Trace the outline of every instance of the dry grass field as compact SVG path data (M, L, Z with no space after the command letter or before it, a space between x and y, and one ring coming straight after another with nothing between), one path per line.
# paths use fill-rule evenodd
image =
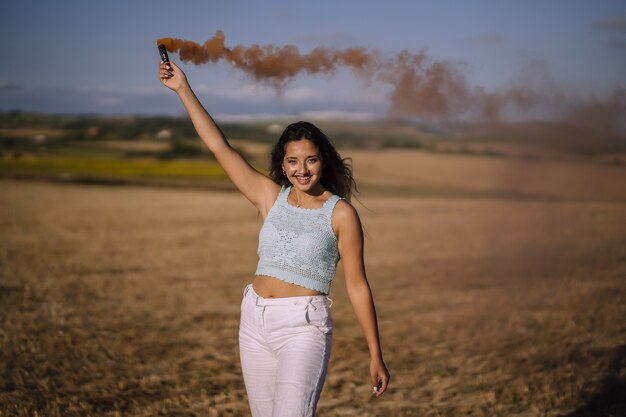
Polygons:
M349 416L626 416L626 167L586 161L434 154L416 150L344 150L352 158L362 193L355 203L366 229L366 263L378 310L383 348L392 376L389 392L375 400L369 395L368 352L345 292L340 268L331 291L336 328L329 374L318 409L320 417ZM260 221L253 207L238 193L221 190L67 184L0 179L0 416L249 416L239 365L237 333L241 293L256 267L256 244Z

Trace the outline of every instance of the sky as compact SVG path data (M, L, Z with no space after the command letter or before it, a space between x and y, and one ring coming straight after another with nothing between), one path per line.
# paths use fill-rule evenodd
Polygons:
M197 0L113 0L96 2L84 0L27 0L6 3L0 16L1 53L5 60L0 68L0 110L19 109L29 111L62 113L133 114L184 114L177 96L159 83L157 73L159 57L155 42L158 38L173 37L203 43L221 29L227 46L294 45L304 54L319 46L337 49L363 47L390 57L402 51L426 54L430 60L444 62L454 67L473 89L490 92L503 91L513 85L531 86L538 91L551 89L574 100L601 100L626 86L626 0L487 0L389 1L344 0L305 2L293 0L266 0L259 2L232 0L201 1ZM356 77L352 71L341 68L331 75L299 75L287 80L281 91L236 69L225 62L196 66L190 63L180 63L192 86L209 112L224 118L262 117L266 115L312 115L358 119L388 115L392 88L388 83ZM179 64L177 53L170 57Z

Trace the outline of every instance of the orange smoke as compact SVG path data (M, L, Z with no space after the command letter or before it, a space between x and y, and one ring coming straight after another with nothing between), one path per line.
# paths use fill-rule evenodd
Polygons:
M201 45L191 41L173 38L166 38L162 40L168 51L179 53L180 59L184 62L191 62L197 65L216 62L222 59L258 80L266 80L280 87L284 82L302 72L313 74L331 74L340 66L348 67L358 72L364 71L371 63L372 54L364 48L350 48L340 51L327 48L317 48L306 54L301 54L296 46L290 45L276 47L271 45L261 46L256 44L249 47L237 46L231 48L224 45L225 36L221 31L217 31L213 37Z
M303 55L296 46L253 45L249 47L239 45L232 47L226 46L223 32L217 31L213 37L202 44L175 38L167 38L160 40L170 52L177 52L182 62L190 62L197 65L224 61L258 80L268 82L278 88L283 87L289 80L302 73L331 75L339 68L350 68L356 76L369 80L374 79L388 83L393 87L390 94L391 110L395 114L416 116L426 119L435 119L446 118L463 107L472 95L465 78L449 63L442 61L434 61L423 53L414 54L404 51L391 58L366 48L357 47L338 50L331 48L318 47ZM490 115L494 114L496 110L490 109Z
M390 110L394 115L411 116L427 121L464 120L479 120L500 123L504 111L527 111L546 100L546 92L521 85L515 85L497 92L488 92L481 88L471 87L460 68L451 62L433 59L423 52L413 53L406 51L391 55L360 47L341 49L318 47L303 55L295 45L278 46L257 44L247 47L239 45L231 47L225 45L225 38L222 31L217 31L214 36L202 44L175 38L165 38L160 40L170 52L177 52L182 62L190 62L197 65L224 61L257 80L268 82L278 89L282 88L287 82L301 73L331 75L339 68L348 68L358 77L369 81L374 80L388 84L392 87L389 94ZM620 105L619 117L623 115L623 94L614 100ZM580 108L578 113L589 112L587 108ZM563 103L563 108L571 104Z

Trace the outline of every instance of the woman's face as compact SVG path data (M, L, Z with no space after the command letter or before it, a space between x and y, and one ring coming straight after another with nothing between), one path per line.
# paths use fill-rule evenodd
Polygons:
M302 139L288 142L285 148L285 157L284 155L282 166L288 179L294 187L304 191L312 190L320 182L322 171L322 160L318 149L313 142L307 139Z

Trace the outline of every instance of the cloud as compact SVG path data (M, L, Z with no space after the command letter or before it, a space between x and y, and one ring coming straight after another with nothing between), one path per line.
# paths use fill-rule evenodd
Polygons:
M626 49L626 39L623 39L613 38L608 41L608 45L612 48L617 49Z
M144 99L151 100L157 100L165 98L169 93L159 85L151 86L132 86L124 87L117 85L98 85L90 88L81 88L76 90L75 93L90 103L93 107L99 111L108 111L117 109L125 105L130 101L140 101Z
M321 110L319 111L308 111L296 112L291 114L287 113L275 114L277 113L245 113L239 114L219 113L214 116L219 122L241 122L268 121L284 119L292 120L298 118L313 120L359 121L370 121L382 118L375 113L338 110Z
M311 88L305 87L296 87L286 91L284 94L284 98L289 101L299 102L316 101L322 101L327 100L331 98L329 94L319 89L315 90Z
M324 120L360 121L369 121L379 119L380 116L370 112L360 112L336 110L322 110L320 111L313 111L301 112L300 115L307 119Z
M611 16L601 20L597 21L592 24L592 28L595 30L609 31L614 32L626 32L626 16Z
M123 94L144 95L148 96L155 95L162 95L167 94L167 90L165 89L159 84L139 86L121 86L117 84L101 84L103 85L98 85L85 89L85 88L78 90L88 94L118 94L125 93Z
M23 87L22 85L9 81L4 80L0 80L0 91L5 92L13 92L21 90Z
M193 88L197 93L217 95L216 96L232 100L237 100L258 103L279 100L292 103L315 102L327 101L333 98L327 91L300 86L300 87L287 88L277 91L275 89L263 84L248 84L240 86L230 87L215 87L205 84L201 84Z
M193 87L197 93L213 95L222 98L230 100L253 102L256 103L265 102L272 99L275 95L275 90L267 86L256 84L249 84L231 87L217 87L205 84L199 84Z
M127 88L111 86L98 86L91 88L49 87L22 86L18 88L0 88L0 110L20 109L28 111L59 113L100 113L105 114L142 113L159 113L164 112L171 113L178 103L174 97L166 92L148 87L131 87Z
M216 120L220 122L233 123L243 122L266 121L270 121L282 119L293 119L295 115L291 114L285 114L263 113L248 113L238 114L222 113L218 113L214 115Z
M20 86L3 80L0 84L0 110L19 109L29 111L60 113L135 114L184 114L184 109L174 93L159 85L151 86L137 86L101 85L88 88ZM205 84L194 85L195 91L211 113L246 118L249 114L253 118L275 118L286 114L290 118L304 112L317 112L335 108L349 118L356 119L368 112L384 114L384 102L367 102L347 92L301 86L285 89L281 97L272 87L256 84L250 84L228 88L223 86L215 87Z
M503 36L497 33L491 32L484 32L486 33L479 34L467 39L471 43L485 45L490 45L499 44L503 42L504 40Z
M217 87L206 84L199 84L194 86L194 91L199 94L215 96L225 99L236 101L261 104L266 103L279 103L302 106L315 106L333 103L348 106L352 105L356 102L363 105L384 106L386 102L384 95L368 94L369 90L365 89L356 92L348 90L335 89L330 85L326 88L303 86L286 87L278 91L270 86L260 83L229 87Z

